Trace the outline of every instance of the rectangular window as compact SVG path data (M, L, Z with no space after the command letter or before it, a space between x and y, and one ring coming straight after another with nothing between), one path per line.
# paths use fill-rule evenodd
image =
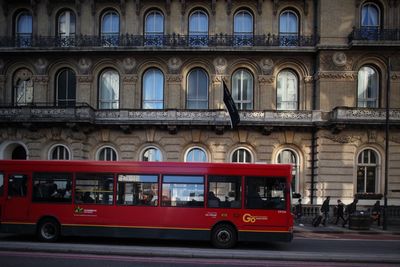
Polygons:
M28 179L27 175L11 175L9 176L8 185L8 196L21 197L25 197L27 193L27 183Z
M207 206L211 208L217 207L232 208L241 208L241 177L229 176L210 176L208 180L208 202Z
M204 176L173 176L167 175L163 177L162 194L162 206L187 207L204 207Z
M3 196L4 190L4 174L2 173L0 173L0 197Z
M114 179L113 174L88 173L90 174L77 174L76 178L75 195L75 203L96 204L113 205L113 183Z
M286 206L286 200L285 196L286 188L286 181L284 178L274 177L246 177L246 208L253 209L265 209L280 210L284 210Z
M72 174L68 173L34 173L33 178L33 202L61 202L70 203L72 198L71 199L72 179Z
M118 182L117 203L120 205L135 205L154 206L158 206L158 176L154 175L146 175L124 174L125 175L120 174L118 177Z

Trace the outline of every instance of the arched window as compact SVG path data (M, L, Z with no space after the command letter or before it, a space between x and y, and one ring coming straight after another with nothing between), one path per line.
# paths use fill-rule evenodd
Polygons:
M252 46L253 44L253 16L249 11L245 10L239 10L234 16L234 45L237 46Z
M187 81L187 109L208 109L208 77L206 72L200 68L196 68L189 73Z
M252 155L250 151L244 148L238 148L240 149L236 149L232 154L231 158L231 162L238 163L251 163L253 162Z
M208 44L208 16L204 11L200 10L195 10L190 14L189 19L189 45L192 46L207 46Z
M378 154L374 150L370 149L365 149L359 154L357 162L357 193L379 193L379 176L378 171L379 161Z
M185 157L185 162L207 162L207 155L205 151L201 148L197 147L195 147L188 150Z
M164 95L164 75L160 70L155 68L151 68L144 73L143 78L143 104L142 102L143 109L163 109Z
M163 44L164 26L164 18L163 14L159 11L154 10L149 12L146 16L145 21L145 45L150 46L162 46Z
M163 161L161 152L158 148L154 147L150 147L146 149L145 149L142 156L142 161Z
M70 46L74 45L76 30L76 19L75 15L72 11L68 10L63 10L59 15L57 19L58 24L57 33L60 39L60 46Z
M111 11L111 10L104 13L101 20L101 31L102 45L105 46L117 46L119 43L119 19L120 21L119 14L115 11Z
M298 79L296 74L289 70L284 70L279 73L277 81L277 110L298 110Z
M361 23L360 21L361 29L361 33L362 37L368 40L375 40L379 39L379 32L381 25L380 26L381 14L380 9L376 4L367 2L362 6L361 11Z
M119 75L117 71L113 70L104 70L100 76L100 82L99 80L100 85L99 92L99 109L119 109Z
M299 28L298 17L296 13L292 11L288 10L286 10L280 14L279 27L279 31L280 45L283 46L298 46L299 34Z
M253 77L251 73L247 70L243 69L239 69L233 74L232 79L232 96L239 110L253 110Z
M22 145L17 145L12 152L11 159L14 160L26 160L27 158L27 153L25 149Z
M104 161L116 161L118 160L117 156L117 152L111 147L107 147L109 146L100 148L97 154L97 160Z
M15 105L25 105L33 103L33 97L34 89L32 77L32 72L31 72L27 69L20 69L14 74L13 81L14 92L13 95L13 101Z
M16 16L15 27L16 45L19 47L30 47L32 44L32 16L30 12L28 11L22 11Z
M282 164L291 164L293 165L292 172L292 185L291 183L292 188L292 192L299 192L299 159L297 153L290 149L284 149L278 153L277 162L277 163Z
M379 77L378 73L376 69L370 66L364 66L359 70L358 75L357 101L357 107L364 107L375 108L379 107Z
M70 154L69 150L66 146L62 145L55 145L50 149L49 156L49 160L70 160Z
M74 71L68 68L65 68L58 72L57 76L56 77L56 102L57 106L64 106L71 107L75 106L76 100L76 76Z

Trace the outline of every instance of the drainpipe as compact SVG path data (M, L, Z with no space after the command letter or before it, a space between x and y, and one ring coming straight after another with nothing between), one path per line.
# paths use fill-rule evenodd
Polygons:
M311 180L310 197L311 203L313 206L315 196L316 170L318 167L316 166L317 142L317 126L313 123L312 130L311 153ZM319 66L319 54L320 53L316 52L314 57L313 68L313 82L312 105L312 111L316 110L317 104L317 83L315 79ZM319 0L313 0L313 7L314 25L313 34L316 42L318 34L318 19L319 11L318 13L319 4Z

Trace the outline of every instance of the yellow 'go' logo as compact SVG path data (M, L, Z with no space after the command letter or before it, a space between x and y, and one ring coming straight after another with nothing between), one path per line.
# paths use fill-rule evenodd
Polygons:
M249 222L254 223L256 221L256 217L255 217L250 214L246 213L247 214L244 214L242 218L244 222L249 223Z

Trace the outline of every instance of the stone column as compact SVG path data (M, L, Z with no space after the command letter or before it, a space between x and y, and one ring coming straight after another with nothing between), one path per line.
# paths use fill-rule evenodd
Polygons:
M86 103L90 105L95 108L97 108L96 97L92 95L92 88L93 76L91 75L78 75L77 78L78 83L77 86L76 97L76 101L80 103Z
M276 91L275 91L273 86L275 79L276 78L272 75L259 75L258 79L259 85L259 98L257 102L257 96L255 96L255 102L254 100L255 108L256 110L271 109L276 109Z
M164 107L168 109L177 109L182 108L186 105L182 106L181 102L185 99L183 91L181 84L183 77L182 75L178 74L168 74L167 77L166 90L164 94L165 98L164 103Z
M49 76L45 75L36 75L32 76L32 78L34 83L33 102L34 103L48 103L49 101L52 103L55 101L53 100L55 99L51 100L47 97L49 92L48 93L48 88Z
M138 99L135 95L138 77L137 75L127 74L123 76L122 81L122 87L120 91L120 108L123 109L139 109L140 107L140 99Z

